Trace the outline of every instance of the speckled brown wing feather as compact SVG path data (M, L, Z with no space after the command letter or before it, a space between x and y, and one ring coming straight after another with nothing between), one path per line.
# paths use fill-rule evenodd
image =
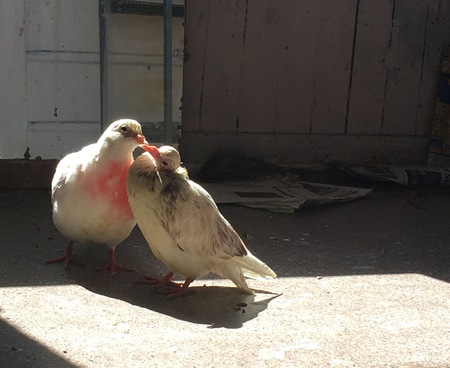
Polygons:
M207 191L193 181L180 179L175 179L170 182L161 193L161 202L160 213L163 224L182 250L193 254L209 256L216 256L222 259L228 259L232 257L246 255L247 251L239 236L229 223L221 214L214 201Z

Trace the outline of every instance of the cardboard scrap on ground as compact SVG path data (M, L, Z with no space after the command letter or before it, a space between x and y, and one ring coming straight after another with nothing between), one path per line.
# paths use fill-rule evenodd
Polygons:
M348 201L363 197L371 191L371 189L367 189L299 181L298 182L286 184L278 180L272 180L261 182L227 183L202 183L202 185L211 195L217 204L233 203L248 207L264 209L276 212L292 213L301 207L305 204L320 204L336 202Z
M356 178L391 182L415 188L422 187L446 187L450 186L450 167L407 166L391 166L375 165L371 166L342 166L338 168Z

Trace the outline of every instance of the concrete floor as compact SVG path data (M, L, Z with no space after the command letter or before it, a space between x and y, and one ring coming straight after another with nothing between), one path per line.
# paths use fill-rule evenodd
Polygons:
M265 282L249 280L250 286L283 295L262 294L249 296L236 289L230 281L213 278L195 281L198 293L174 300L150 293L149 287L135 284L144 274L161 275L166 271L153 257L137 228L117 250L117 260L140 270L132 274L120 272L111 278L107 272L97 272L92 269L106 260L107 252L105 247L76 245L76 254L88 263L87 267L72 265L65 271L61 264L46 265L44 260L61 255L67 242L54 228L51 218L49 195L47 191L2 190L0 196L0 367L333 367L450 367L450 196L437 191L424 193L418 198L422 208L409 203L406 191L391 188L374 192L364 199L344 204L304 208L293 214L280 214L234 206L221 206L221 210L246 241L251 251L275 270L279 276L276 280Z

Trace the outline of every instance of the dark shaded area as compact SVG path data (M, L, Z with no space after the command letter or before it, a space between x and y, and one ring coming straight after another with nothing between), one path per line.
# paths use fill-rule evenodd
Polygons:
M68 270L67 275L71 281L82 286L95 293L125 301L131 304L164 314L180 320L206 325L210 328L225 328L234 329L242 327L244 323L255 318L266 309L271 300L279 296L269 294L261 300L255 301L255 296L243 292L230 284L230 287L206 286L208 280L205 280L205 285L192 287L195 292L182 297L168 300L165 295L155 294L151 291L151 287L147 285L138 285L135 281L143 278L143 274L138 273L130 275L119 274L111 278L106 273L93 275L91 270L72 267ZM156 263L149 270L153 275L159 269ZM245 304L246 308L238 307Z
M280 175L284 175L289 172L289 168L285 168L256 159L245 155L235 150L229 150L222 147L216 150L207 160L197 173L193 174L198 180L206 182L221 182L241 180L254 180L258 178L262 179Z
M0 367L72 367L77 367L77 366L52 352L31 338L22 333L2 319L0 319Z
M363 188L375 188L379 191L388 190L399 190L408 188L414 190L445 193L450 195L450 187L439 187L442 173L436 173L431 169L427 172L422 171L419 167L415 169L405 167L404 171L408 185L402 185L392 180L387 180L385 171L381 165L379 169L379 178L372 175L377 172L377 165L363 165L370 170L367 174L359 174L353 171L352 167L338 162L318 163L305 166L286 166L269 163L249 156L237 151L221 147L213 153L199 170L190 173L192 178L205 182L255 181L277 178L295 182L300 181L306 181L318 183L358 187Z
M0 160L0 188L24 188L31 189L50 188L52 177L53 177L58 160L47 160L37 159L31 155L31 159L18 159Z
M299 166L286 166L269 163L249 156L242 153L235 149L231 150L223 147L221 147L212 154L198 171L191 171L190 176L195 180L206 182L254 181L261 180L268 180L276 178L291 181L307 181L318 183L358 187L363 188L371 188L376 185L382 188L399 188L399 185L391 183L382 183L364 178L357 178L353 177L341 169L338 163L331 163L325 164L320 162L303 167Z

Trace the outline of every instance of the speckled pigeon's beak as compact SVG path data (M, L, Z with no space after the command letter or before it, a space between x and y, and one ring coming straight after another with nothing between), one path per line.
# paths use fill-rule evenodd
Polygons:
M146 144L142 145L141 148L147 152L149 152L155 159L159 159L161 157L160 154L159 149L155 146L153 146Z

